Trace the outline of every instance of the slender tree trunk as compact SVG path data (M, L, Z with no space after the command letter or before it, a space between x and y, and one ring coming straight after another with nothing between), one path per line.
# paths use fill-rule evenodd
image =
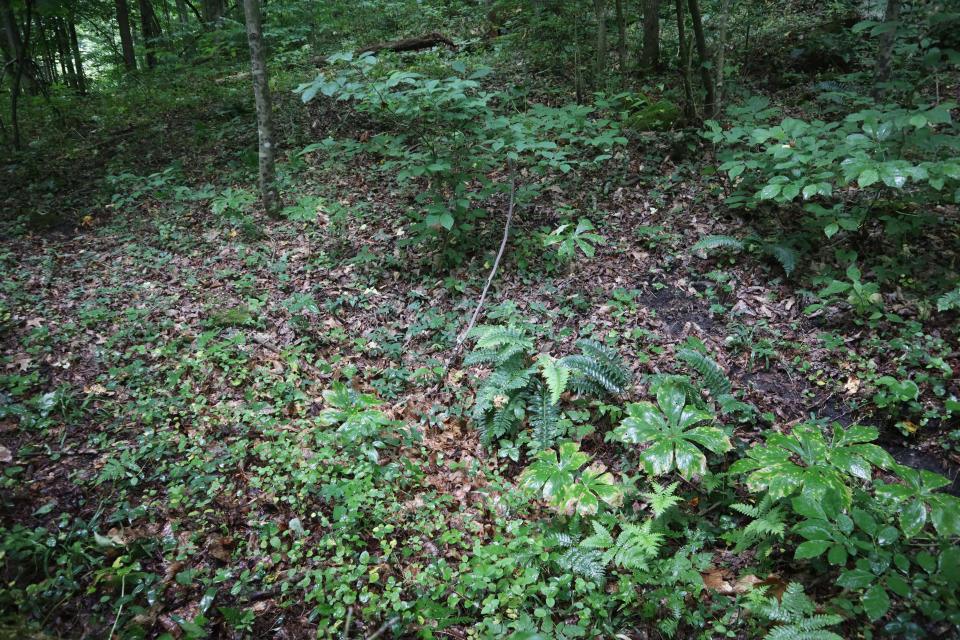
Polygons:
M645 68L655 68L659 67L659 55L660 43L659 24L660 0L644 0L643 27L643 45L641 61L641 65Z
M160 27L159 21L154 11L150 0L138 0L141 20L141 33L146 54L145 53L147 67L153 69L156 65L156 58L155 47L158 45L157 40L162 34Z
M605 0L594 0L594 10L597 24L596 39L596 58L594 68L594 84L596 84L602 76L606 68L607 48L606 26L605 5Z
M893 24L881 37L875 68L874 84L872 92L873 99L879 102L884 99L892 74L892 52L896 37L896 24ZM887 4L884 19L885 24L898 22L902 0L887 0Z
M272 217L276 217L280 209L280 200L276 183L275 160L272 120L272 109L268 73L262 35L260 10L258 0L243 0L251 61L251 66L258 125L259 151L259 174L261 193L265 211Z
M86 95L86 82L83 68L82 59L76 28L75 19L71 15L68 25L70 36L72 52L74 59L77 81L77 89L81 95Z
M76 71L74 67L74 62L70 43L64 18L58 18L57 23L57 37L59 54L71 87L78 90L78 84Z
M178 18L181 27L186 25L188 21L186 10L187 11L186 4L184 0L176 0L176 6Z
M132 34L130 29L129 8L126 0L114 0L124 65L127 71L136 71L136 57L133 42Z
M676 0L676 6L679 46L680 68L680 72L684 93L685 100L684 107L684 114L687 119L694 119L696 116L696 105L693 93L690 75L690 53L685 28L685 19L684 0Z
M615 5L618 35L618 55L620 71L625 83L627 72L627 53L626 30L626 22L624 13L623 0L616 0Z
M25 7L24 30L22 36L9 0L0 0L0 11L10 45L14 52L14 60L11 91L11 120L12 138L14 149L19 151L21 147L21 138L18 113L19 99L21 92L21 86L26 73L26 69L30 63L28 55L33 4L32 0L26 0Z
M724 94L725 88L725 56L727 44L729 13L729 0L722 0L721 7L715 75L716 82L715 101L713 112L710 117L715 117L723 107Z
M701 77L707 93L706 103L704 105L704 113L709 114L713 114L716 102L715 89L712 73L707 65L710 60L703 29L698 0L689 0L688 4L691 16L695 42L697 47Z

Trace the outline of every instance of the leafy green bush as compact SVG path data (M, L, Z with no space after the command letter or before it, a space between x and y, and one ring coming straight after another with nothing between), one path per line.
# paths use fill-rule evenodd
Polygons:
M725 201L732 206L752 208L766 202L786 207L797 201L808 215L806 223L830 237L842 229L857 230L875 216L883 219L892 232L913 228L920 220L936 218L911 210L904 202L925 203L943 200L945 194L955 202L960 202L960 130L949 114L956 105L950 102L910 109L895 107L867 109L851 113L841 120L806 122L792 117L771 123L778 110L770 108L768 98L752 97L745 105L728 109L733 124L726 127L715 121L708 121L704 137L718 146L719 170L726 172L734 193Z
M509 96L482 91L479 80L490 72L483 68L467 75L463 63L453 62L450 70L457 74L438 79L407 71L392 71L367 53L356 58L350 53L334 55L327 60L335 67L296 89L306 103L320 94L351 103L353 110L380 121L386 129L366 142L328 140L308 147L307 151L321 149L354 155L364 151L381 157L380 169L394 173L398 183L424 185L415 197L422 210L411 213L415 239L422 240L440 230L453 233L452 239L462 240L476 228L476 221L487 215L481 203L492 194L510 192L510 182L500 172L511 162L525 172L544 177L590 167L612 157L612 148L626 144L615 123L606 119L592 120L593 107L570 105L558 108L537 104L522 113L501 114L496 105ZM544 185L543 181L520 181L515 197L521 205L531 199Z

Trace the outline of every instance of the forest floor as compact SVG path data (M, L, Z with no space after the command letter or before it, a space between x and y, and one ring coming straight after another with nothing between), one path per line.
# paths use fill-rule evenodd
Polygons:
M286 195L317 214L310 222L268 220L248 201L212 197L203 184L218 171L246 172L210 137L205 148L158 156L157 167L178 160L179 171L149 181L129 177L127 193L107 206L77 208L77 219L45 229L11 226L0 241L6 319L0 316L0 365L3 375L0 441L6 557L50 540L43 562L19 569L16 579L36 586L9 596L26 612L35 600L34 619L71 637L100 637L119 620L118 634L193 638L197 625L217 637L251 630L257 637L294 638L351 626L355 637L368 636L422 594L450 597L439 560L457 575L470 573L479 547L508 537L521 463L482 445L467 416L479 368L441 370L476 304L502 231L506 201L489 202L484 243L457 267L436 269L431 252L405 242L409 193L361 162L331 167L312 154L291 174L297 189ZM738 446L749 446L763 432L815 418L879 426L882 445L901 463L950 477L949 491L960 496L960 441L949 445L956 418L921 420L922 411L960 392L960 357L955 313L922 313L896 286L884 291L885 309L918 324L906 340L895 325L868 326L842 307L805 315L817 287L810 278L834 259L831 244L811 250L789 279L778 264L751 253L699 255L690 248L708 234L741 237L759 226L767 233L786 220L745 219L723 205L723 191L700 175L698 165L671 160L652 138L637 137L630 142L628 171L644 177L636 186L617 186L621 178L595 174L573 185L554 185L518 216L483 314L483 324L518 322L534 329L538 351L565 356L580 337L598 337L622 354L636 382L621 401L645 399L645 374L682 372L674 353L700 343L762 418L736 428ZM309 435L335 380L382 399L385 417L410 425L376 452L375 466L395 468L387 478L348 470L351 456ZM913 415L877 407L878 378L920 368L917 349L934 353L949 370L938 393L922 383ZM538 231L559 225L561 209L588 215L605 239L593 256L560 263L544 249ZM860 239L872 251L894 253L918 266L908 276L921 282L925 262L957 263L956 230L890 248L879 233ZM603 417L583 437L582 446L622 478L636 475L603 439ZM287 120L309 130L331 114L290 102L282 107ZM703 580L736 576L740 562L717 546ZM195 139L197 122L192 115L164 118L164 139ZM471 622L449 612L437 634L466 639ZM775 579L817 584L785 556ZM412 617L393 630L412 633L431 625ZM109 158L123 139L122 129L98 151ZM530 513L546 518L546 504L525 497ZM696 511L698 487L690 485L684 508ZM206 128L239 126L229 112ZM826 598L837 588L823 583L812 592Z

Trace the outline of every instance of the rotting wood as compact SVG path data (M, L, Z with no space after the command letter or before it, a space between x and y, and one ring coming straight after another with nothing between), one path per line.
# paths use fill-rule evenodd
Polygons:
M384 50L399 52L408 51L417 51L434 47L443 44L456 51L456 46L452 40L437 32L432 32L430 34L420 37L395 40L384 43L368 46L357 50L354 55L359 55L368 52L375 53Z

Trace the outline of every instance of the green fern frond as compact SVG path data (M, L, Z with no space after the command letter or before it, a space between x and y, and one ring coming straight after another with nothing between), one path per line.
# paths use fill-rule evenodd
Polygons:
M952 310L960 310L960 287L955 290L948 292L939 297L937 301L937 311L942 312Z
M676 357L686 363L703 376L705 386L710 390L714 399L722 395L730 394L732 390L731 382L717 363L707 356L696 351L685 349L677 352Z
M712 250L710 249L724 248L740 250L744 249L744 243L734 237L726 235L713 235L704 237L692 246L691 251Z
M538 359L538 363L541 368L541 373L550 392L550 399L553 404L558 404L561 394L566 390L571 371L568 367L555 360L550 355L542 354Z
M480 349L500 349L506 346L513 346L525 351L531 350L533 346L532 338L528 335L524 329L513 327L482 325L474 328L468 333L468 337L477 337L475 348Z
M747 416L756 413L756 408L752 405L743 402L737 399L732 394L721 394L715 398L721 414L725 415L730 414L739 414L742 416Z
M615 547L608 551L607 557L620 566L627 569L646 570L650 559L656 556L663 541L663 534L651 531L652 520L647 520L641 525L625 525L616 541Z
M603 559L603 555L600 551L571 548L558 558L557 563L560 568L567 572L587 578L598 582L602 581L605 574L605 563Z
M620 354L613 348L591 339L580 339L576 344L581 350L584 355L595 360L606 373L609 378L615 382L619 388L625 389L630 381L629 372Z
M653 489L653 493L646 493L642 494L648 501L655 518L659 518L672 507L678 504L683 500L680 496L673 495L680 483L675 482L670 485L665 487L653 482L651 484Z
M788 278L790 277L796 266L798 254L794 249L785 245L775 244L765 244L763 249L767 254L771 255L779 262Z
M576 546L578 543L578 539L566 532L555 532L548 535L545 542L547 547L556 547L567 548Z
M463 359L463 366L473 366L479 364L500 362L500 355L497 350L487 349L477 349L467 354Z
M841 636L825 629L844 621L840 615L815 614L816 606L803 591L803 587L798 583L791 583L787 587L779 602L775 598L767 597L749 600L749 605L754 612L772 621L782 623L774 627L765 637L765 640L842 640Z
M741 503L730 504L730 508L746 516L753 518L758 518L761 514L760 506L749 505Z
M576 375L572 377L570 384L571 388L579 388L589 391L598 389L611 394L618 394L623 392L623 388L618 381L604 365L585 355L571 355L563 358L563 364L573 370Z
M551 392L547 387L536 380L534 389L530 396L530 402L528 408L530 425L532 429L530 446L531 452L535 454L546 450L554 446L559 439L563 436L564 432L560 425L560 411L558 406L552 402Z
M608 530L595 520L591 521L594 530L594 534L585 539L580 546L589 549L607 549L614 545L614 540Z

